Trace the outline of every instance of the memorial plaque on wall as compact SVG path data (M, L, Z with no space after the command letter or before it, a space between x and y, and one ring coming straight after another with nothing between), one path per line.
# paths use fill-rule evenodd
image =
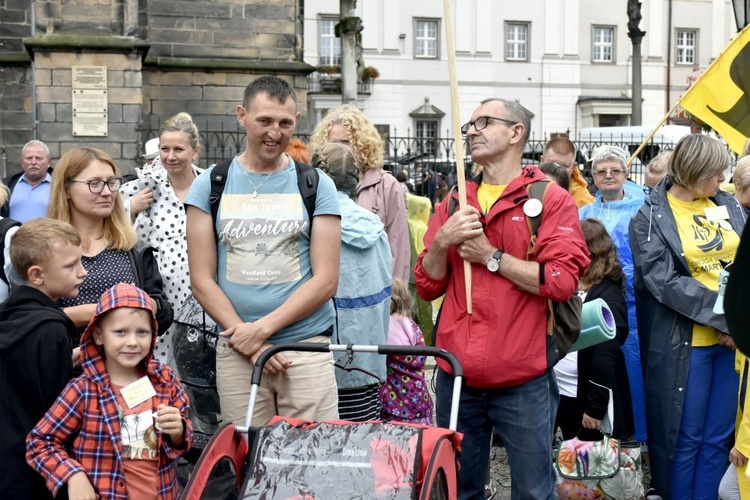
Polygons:
M107 66L73 66L72 71L72 118L73 136L108 136L107 89Z

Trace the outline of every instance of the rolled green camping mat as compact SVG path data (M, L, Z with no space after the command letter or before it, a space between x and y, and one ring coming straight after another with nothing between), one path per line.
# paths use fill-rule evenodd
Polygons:
M582 307L582 327L580 336L570 350L572 352L596 345L612 339L615 337L616 330L614 318L612 313L606 302L602 298L598 298L584 303Z

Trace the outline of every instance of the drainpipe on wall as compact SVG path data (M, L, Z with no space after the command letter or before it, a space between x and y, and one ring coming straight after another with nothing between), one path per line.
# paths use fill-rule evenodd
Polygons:
M37 98L36 77L34 57L32 55L31 62L32 99L32 125L33 139L38 139L37 120ZM35 35L35 0L30 0L30 36L32 39Z

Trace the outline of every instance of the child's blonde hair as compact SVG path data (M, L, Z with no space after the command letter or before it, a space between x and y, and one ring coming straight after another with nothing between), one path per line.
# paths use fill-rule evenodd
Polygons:
M407 316L411 316L411 295L405 284L398 278L393 278L392 283L392 291L390 307L390 311L391 315Z
M10 249L10 260L19 277L24 281L28 281L28 271L30 267L43 265L54 258L55 244L69 244L75 246L81 246L81 238L72 225L66 222L48 218L34 218L23 224L12 237Z

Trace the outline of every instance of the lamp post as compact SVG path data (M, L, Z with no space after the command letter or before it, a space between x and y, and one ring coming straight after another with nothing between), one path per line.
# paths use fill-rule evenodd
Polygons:
M736 21L737 26L737 30L740 31L750 22L749 15L750 17L750 0L732 0Z
M632 40L633 50L632 81L632 104L631 125L641 125L642 119L642 87L641 64L641 42L646 33L638 28L641 18L641 2L634 0L628 0L627 8L628 20L628 37Z

